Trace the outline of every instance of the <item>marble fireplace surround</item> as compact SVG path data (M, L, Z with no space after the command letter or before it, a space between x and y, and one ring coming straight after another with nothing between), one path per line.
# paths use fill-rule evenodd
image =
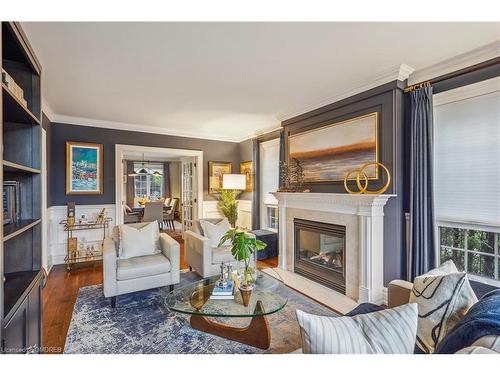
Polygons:
M279 213L279 268L289 271L294 272L294 218L309 220L346 226L346 296L358 302L370 302L380 304L384 302L383 265L383 243L384 207L388 200L396 195L362 195L331 193L291 193L279 192L274 194L278 201Z

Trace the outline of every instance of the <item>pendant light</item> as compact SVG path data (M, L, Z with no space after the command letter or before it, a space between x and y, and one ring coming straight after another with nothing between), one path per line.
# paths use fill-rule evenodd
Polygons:
M128 176L134 177L135 176L146 175L151 174L146 167L145 169L144 163L145 165L144 154L143 152L142 159L142 163L140 168L136 170L134 170L134 172L129 174Z

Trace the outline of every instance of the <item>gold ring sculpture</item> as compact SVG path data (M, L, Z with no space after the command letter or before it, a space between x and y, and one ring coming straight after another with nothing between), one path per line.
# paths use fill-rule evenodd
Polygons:
M391 180L391 176L389 171L387 167L383 164L379 162L368 162L359 168L352 170L345 175L344 182L344 186L346 191L351 194L369 194L374 195L383 194L388 188L390 184ZM379 190L373 191L368 190L369 180L365 172L366 168L372 166L379 167L383 168L387 176L387 181L385 185L381 188ZM354 191L349 189L347 182L350 176L354 174L356 172L356 181L357 187L360 191ZM362 184L361 179L364 179Z

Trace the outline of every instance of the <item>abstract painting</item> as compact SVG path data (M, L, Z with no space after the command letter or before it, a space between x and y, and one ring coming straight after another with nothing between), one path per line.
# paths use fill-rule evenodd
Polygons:
M289 136L289 158L295 158L300 161L304 171L304 182L315 182L342 181L348 172L366 163L378 161L378 112L368 114L308 131ZM369 179L378 179L378 168L370 167L364 171Z
M240 174L245 174L246 176L246 187L245 191L248 192L252 192L253 190L253 165L252 161L246 161L240 163Z
M98 144L75 142L66 142L66 194L102 194L102 144Z
M232 174L232 162L221 162L211 161L208 163L209 167L209 194L217 194L220 188L222 188L222 179L223 174Z

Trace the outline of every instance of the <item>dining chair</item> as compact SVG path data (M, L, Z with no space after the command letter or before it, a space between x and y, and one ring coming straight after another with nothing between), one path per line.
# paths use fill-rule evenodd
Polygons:
M157 221L161 229L161 225L163 222L163 209L164 203L162 202L148 202L146 203L145 204L144 213L143 217L142 222L150 222Z

